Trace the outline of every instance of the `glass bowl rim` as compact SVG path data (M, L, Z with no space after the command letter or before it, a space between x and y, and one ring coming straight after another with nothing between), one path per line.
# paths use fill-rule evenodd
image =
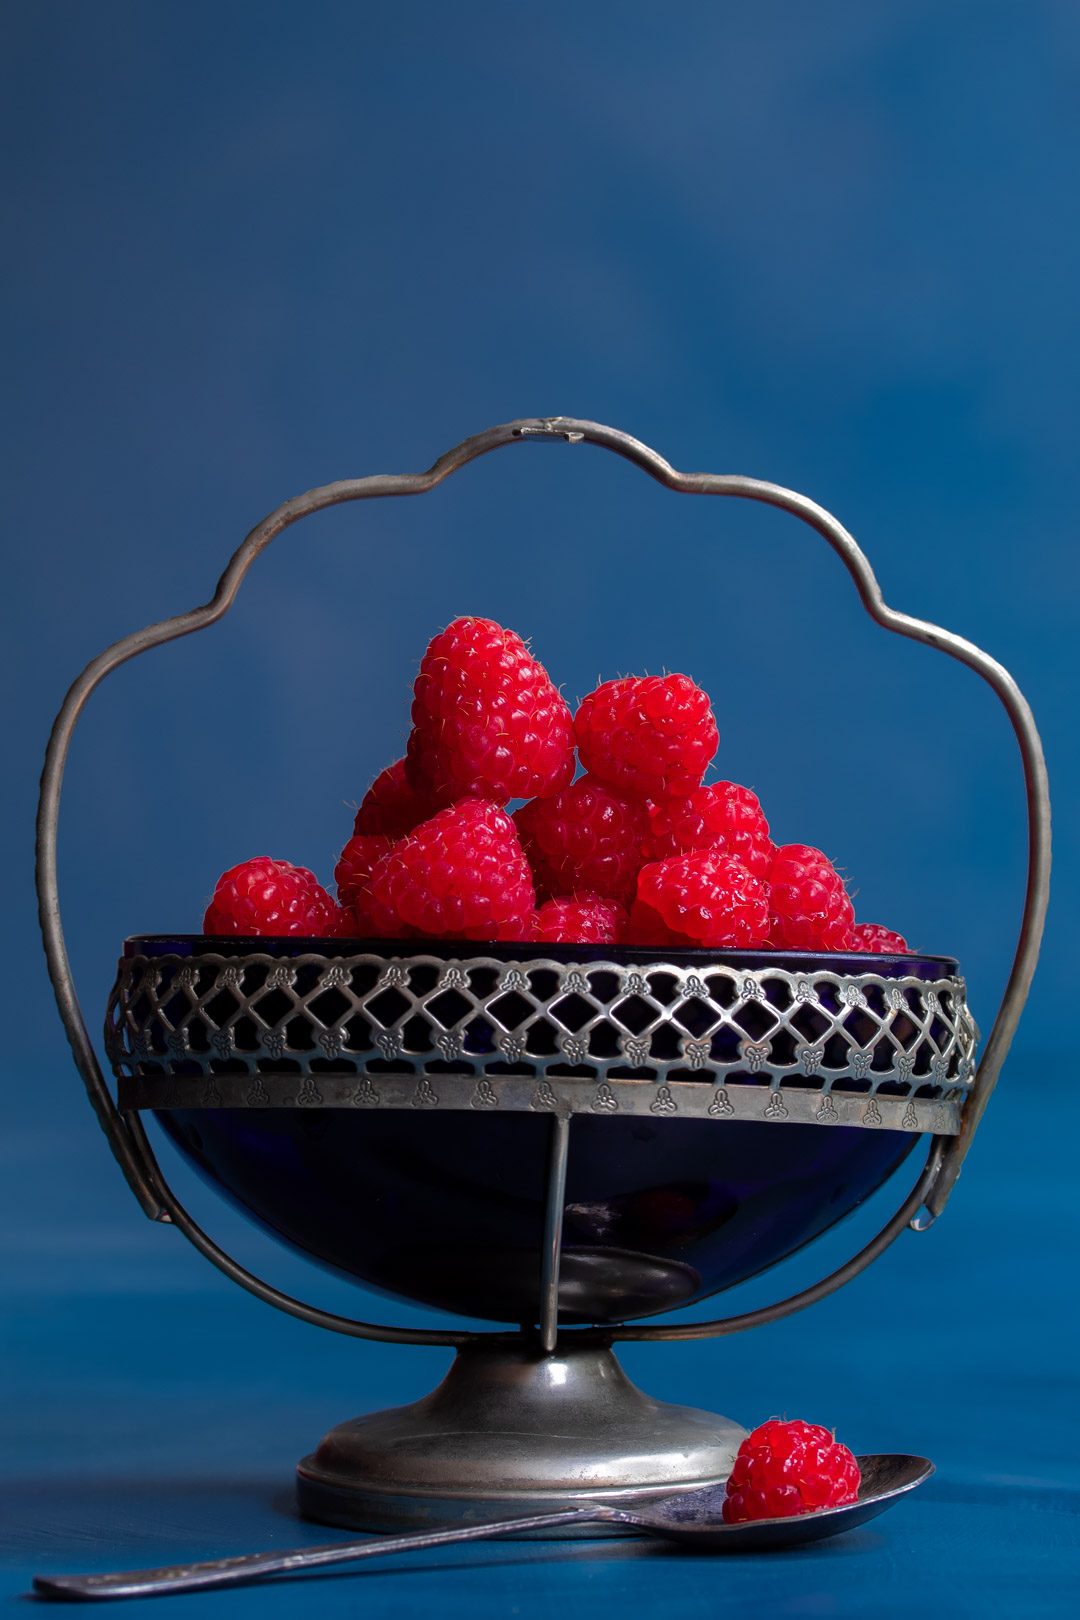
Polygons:
M927 953L819 952L765 949L735 950L535 942L433 939L416 936L405 939L351 937L210 935L189 933L135 934L124 939L124 958L139 956L263 955L284 957L317 956L336 958L370 955L391 959L427 957L450 961L481 957L509 963L550 962L566 965L612 963L653 966L666 962L678 968L700 968L712 965L767 971L769 967L804 972L832 971L840 976L874 975L876 964L939 968L941 977L956 976L959 966L956 957Z

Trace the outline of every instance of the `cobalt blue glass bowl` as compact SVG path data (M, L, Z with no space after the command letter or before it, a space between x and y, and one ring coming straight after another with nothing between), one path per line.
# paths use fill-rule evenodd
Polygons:
M158 1109L157 1119L182 1154L227 1198L295 1250L382 1293L472 1317L510 1324L536 1321L550 1119L536 1113L330 1107L316 1109L182 1106ZM607 1324L695 1303L745 1280L787 1256L849 1215L893 1173L919 1138L912 1130L737 1119L668 1118L576 1113L571 1128L559 1313L563 1322ZM664 952L680 965L724 963L935 980L956 970L947 957ZM268 952L284 959L317 951L329 960L365 951L406 954L421 942L209 939L193 935L129 939L124 955L188 957ZM544 958L560 961L656 962L658 952L544 945ZM423 942L423 953L447 959L472 954L519 962L528 947Z

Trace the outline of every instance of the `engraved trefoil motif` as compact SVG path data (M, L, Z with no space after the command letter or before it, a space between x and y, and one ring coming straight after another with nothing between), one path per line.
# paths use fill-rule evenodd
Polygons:
M678 959L554 963L550 958L426 955L292 955L286 961L253 950L246 956L124 957L108 1012L106 1045L129 1106L164 1106L160 1086L140 1097L138 1086L172 1075L180 1108L190 1079L211 1107L395 1108L620 1113L651 1118L751 1119L956 1134L975 1075L975 1028L959 977L888 976L868 956L864 973L761 960L750 970L723 960L685 965Z

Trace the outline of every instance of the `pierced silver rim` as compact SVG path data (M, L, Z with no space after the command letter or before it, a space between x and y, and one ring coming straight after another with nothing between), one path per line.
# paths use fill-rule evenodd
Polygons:
M661 1118L786 1121L955 1135L973 1082L976 1033L961 976L852 974L783 957L753 968L733 958L698 959L558 961L544 955L511 960L485 955L282 955L263 950L236 956L210 951L190 956L133 954L122 958L106 1021L106 1042L124 1108L322 1107L646 1114Z

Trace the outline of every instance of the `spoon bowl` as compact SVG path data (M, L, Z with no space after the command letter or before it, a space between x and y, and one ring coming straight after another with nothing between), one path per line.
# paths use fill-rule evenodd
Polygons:
M903 1454L872 1454L858 1457L861 1479L857 1500L834 1508L787 1517L728 1524L721 1518L726 1484L669 1495L643 1507L617 1512L617 1522L624 1522L649 1534L677 1541L697 1551L732 1553L779 1549L827 1539L853 1529L887 1510L894 1502L924 1482L935 1470L927 1458Z

